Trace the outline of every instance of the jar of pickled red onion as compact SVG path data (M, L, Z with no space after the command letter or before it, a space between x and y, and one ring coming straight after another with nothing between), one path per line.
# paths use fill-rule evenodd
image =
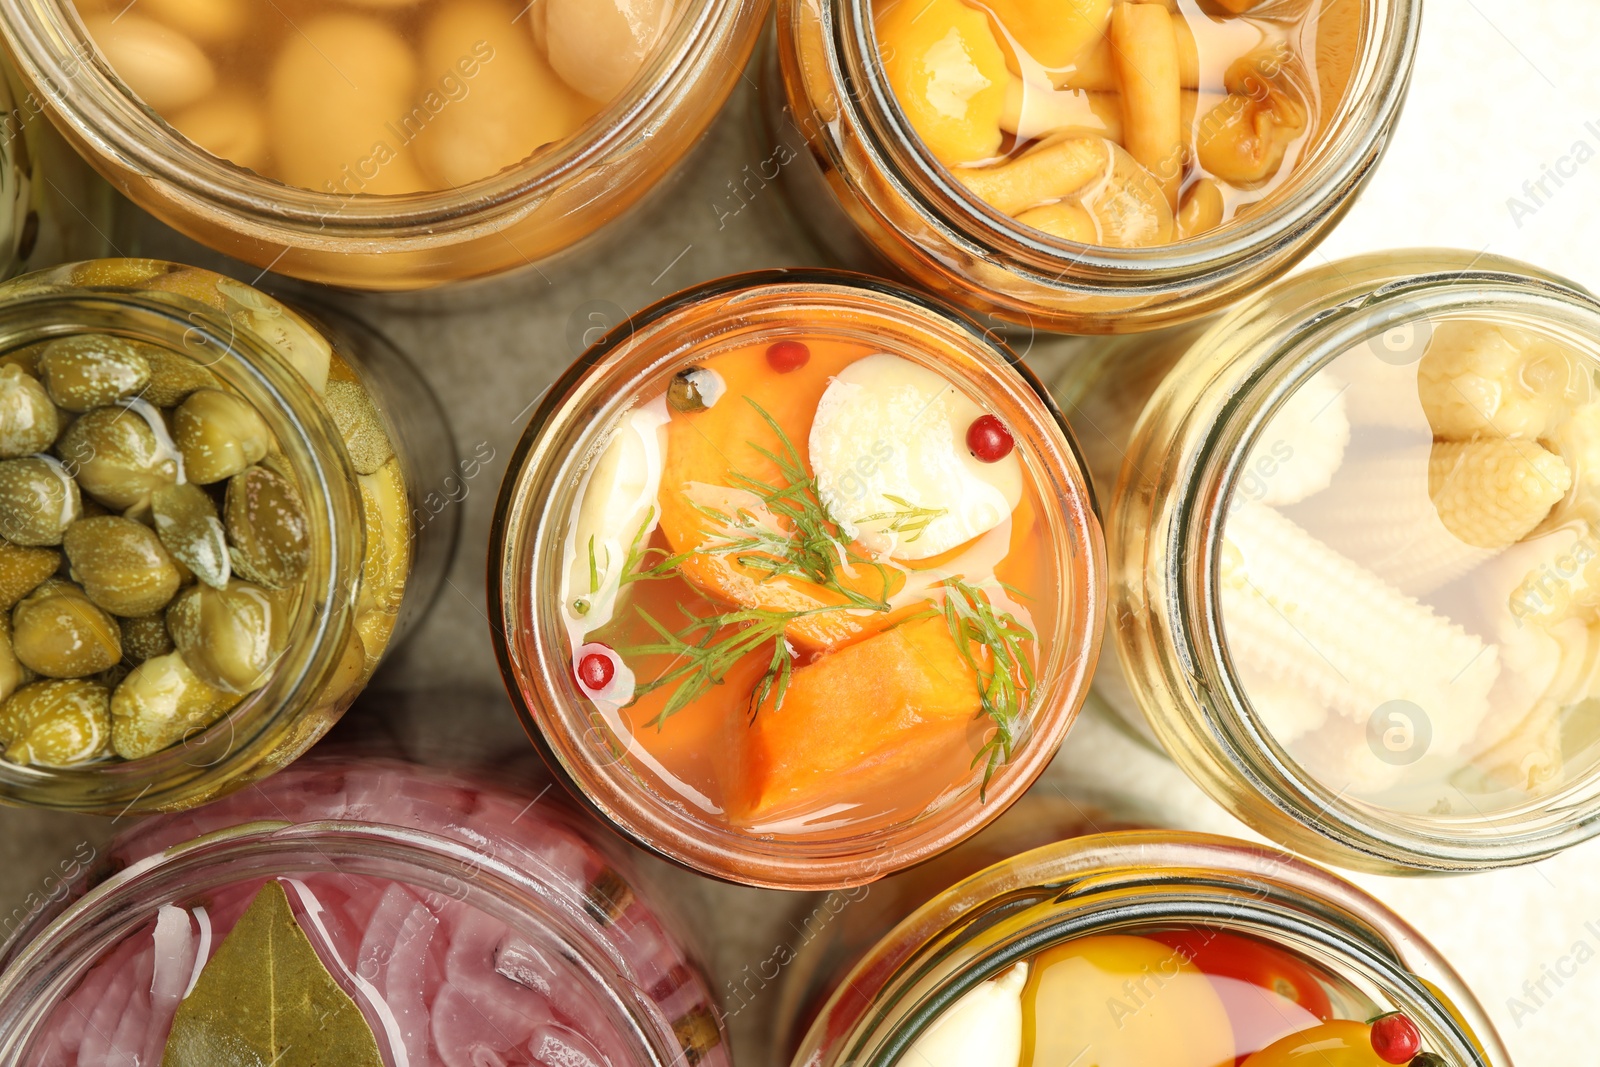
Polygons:
M1469 870L1535 861L1592 837L1600 823L1597 685L1595 519L1600 421L1600 302L1571 283L1499 256L1411 249L1341 261L1278 283L1215 322L1176 331L1141 345L1118 339L1070 370L1056 391L1094 443L1101 479L1121 465L1107 521L1114 580L1110 624L1121 668L1096 680L1111 704L1141 726L1214 798L1265 835L1329 862L1378 870Z
M677 919L628 863L555 798L520 793L388 761L346 763L320 759L200 811L150 820L115 841L72 901L27 919L8 946L0 982L0 1060L96 1067L120 1063L216 1064L219 1047L266 1062L300 1062L294 1039L314 1039L324 1062L391 1067L448 1067L513 1063L555 1067L728 1063L724 1032L699 965L681 941Z
M796 1067L916 1064L1023 1067L1080 1062L1119 1067L1159 1063L1171 1067L1278 1067L1315 1061L1350 1067L1489 1067L1511 1062L1482 1009L1445 961L1411 928L1371 897L1331 874L1277 850L1220 837L1142 831L1089 836L1023 853L951 887L898 924L840 979L790 1062Z
M1096 659L1103 598L1098 521L1075 447L1039 384L994 338L925 297L873 279L833 272L781 271L737 276L683 292L635 315L584 355L553 387L531 421L503 480L490 552L489 602L503 674L531 739L572 791L639 844L709 875L784 889L866 883L938 853L999 816L1045 768L1078 712Z
M405 290L504 272L548 257L599 230L656 185L700 137L740 76L766 10L761 0L621 4L611 0L470 0L413 0L328 6L301 0L160 0L131 11L101 0L12 0L0 8L5 40L28 89L71 143L120 190L161 220L209 247L255 265L316 282L369 290Z
M1034 328L1073 333L1126 333L1191 320L1224 307L1296 264L1341 218L1376 166L1401 111L1415 52L1421 8L1417 0L1234 0L1214 5L1071 0L1063 6L1035 0L900 2L780 0L776 46L762 76L769 128L792 155L783 179L797 213L822 243L851 265L878 262L976 312Z

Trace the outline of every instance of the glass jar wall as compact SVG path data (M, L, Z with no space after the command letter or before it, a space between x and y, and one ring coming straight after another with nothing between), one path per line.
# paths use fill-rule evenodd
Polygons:
M1075 449L1038 384L984 332L916 294L862 277L831 273L773 272L735 277L690 290L640 313L582 357L548 394L509 464L493 529L489 601L502 668L531 738L574 791L642 845L706 873L755 884L795 888L860 884L934 854L996 817L1045 767L1076 714L1096 657L1102 605L1099 525Z
M413 501L454 471L454 451L440 411L416 372L380 335L343 315L303 314L244 284L208 272L149 260L98 260L27 275L0 287L0 390L5 394L5 432L0 434L0 549L4 554L4 703L0 706L0 795L10 802L115 814L195 805L277 769L305 751L337 719L438 588L453 538L454 514L435 516Z
M943 0L929 8L862 0L780 2L776 49L763 75L770 129L798 157L784 172L798 213L822 242L856 261L861 243L897 271L977 312L1034 328L1077 333L1124 333L1187 321L1217 310L1295 265L1342 216L1380 158L1404 100L1417 39L1420 6L1410 0L1336 0L1236 9L1184 0L1156 12L1097 0L1075 0L1059 19L1029 1L983 6Z
M1125 439L1126 456L1110 514L1113 631L1131 700L1171 756L1222 804L1266 834L1331 861L1382 869L1465 870L1544 858L1594 833L1600 760L1592 726L1588 527L1594 461L1582 444L1596 409L1591 394L1600 351L1600 304L1569 284L1499 258L1425 249L1341 262L1282 283L1204 329L1162 337L1141 351L1126 342L1075 369L1060 390L1071 406L1108 415L1097 423L1109 457ZM1133 426L1134 397L1154 389Z

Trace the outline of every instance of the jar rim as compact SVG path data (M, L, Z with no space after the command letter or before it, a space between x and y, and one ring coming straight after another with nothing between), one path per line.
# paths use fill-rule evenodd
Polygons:
M203 347L217 354L207 366L255 407L277 438L295 472L314 547L311 553L304 597L270 680L201 733L144 758L66 768L20 767L0 760L0 796L19 804L114 815L186 806L240 785L269 770L262 763L273 750L273 729L311 710L325 682L338 665L353 621L352 593L360 579L362 507L354 471L337 428L302 376L264 339L241 328L216 309L181 295L93 285L38 284L43 277L71 269L69 264L11 280L0 288L0 350L9 351L50 337L95 332L125 337L184 354Z
M1488 303L1538 314L1550 330L1564 318L1571 337L1586 336L1590 350L1600 343L1600 302L1577 285L1509 259L1444 249L1417 249L1370 255L1334 263L1285 280L1219 320L1190 346L1190 353L1212 353L1225 337L1232 353L1211 379L1197 384L1197 401L1181 416L1180 435L1200 430L1195 441L1184 441L1153 495L1170 494L1143 540L1160 539L1168 562L1160 575L1147 568L1142 584L1174 645L1171 654L1187 664L1188 685L1169 686L1173 715L1185 719L1183 741L1161 715L1146 714L1163 745L1202 744L1218 763L1196 777L1213 796L1256 828L1319 858L1381 870L1471 870L1543 859L1600 833L1600 761L1557 792L1532 798L1519 808L1466 817L1406 812L1344 796L1288 754L1256 712L1229 656L1220 592L1226 514L1256 439L1289 396L1313 374L1354 347L1396 326L1436 315L1481 314ZM1132 520L1129 475L1125 467L1112 522L1124 529ZM1310 294L1333 279L1341 283L1337 292L1284 308L1296 288ZM1125 667L1135 653L1127 641L1118 641ZM1228 776L1250 784L1247 794L1223 782ZM1271 809L1257 809L1251 800L1265 800Z
M851 967L809 1027L794 1062L823 1067L840 1062L893 1067L903 1052L965 992L1041 951L1080 937L1172 925L1237 930L1343 966L1342 978L1354 973L1381 990L1466 1064L1508 1064L1510 1060L1493 1025L1464 982L1423 936L1373 896L1323 868L1267 845L1202 833L1133 830L1098 833L1046 845L999 862L950 888L901 921ZM1045 916L1032 922L1029 913L1043 909Z
M156 908L176 897L260 877L275 878L291 863L295 871L396 879L400 871L417 886L446 895L475 891L475 905L516 929L519 917L535 916L540 928L558 935L566 959L579 965L594 992L603 993L605 1005L627 1023L622 1035L650 1067L670 1067L684 1051L650 1011L643 991L627 979L627 964L604 939L584 936L580 926L551 903L568 896L560 885L508 863L467 842L414 828L346 819L306 822L256 821L214 831L157 852L114 873L65 908L30 940L20 940L25 926L3 951L4 969L0 973L0 1060L14 1063L72 985L104 953L150 920ZM230 868L207 880L201 872L224 867ZM573 894L570 901L581 914L581 898Z
M862 144L899 196L916 209L922 224L952 244L1001 263L1036 284L1063 291L1092 290L1108 283L1160 290L1226 273L1237 264L1279 254L1298 237L1326 232L1378 162L1404 104L1420 36L1422 0L1368 0L1362 54L1331 123L1323 130L1310 167L1303 163L1290 178L1291 189L1275 191L1265 209L1188 240L1143 248L1121 249L1071 242L1018 223L980 200L952 177L917 135L893 91L878 55L871 0L826 0L819 5L828 65L844 90L836 94L842 106L853 109ZM796 6L809 0L780 0Z
M728 882L786 889L838 888L869 882L953 846L999 815L1043 771L1082 706L1104 627L1104 545L1092 491L1074 438L1042 385L993 334L927 296L879 279L834 270L780 269L739 274L681 291L627 318L583 355L553 384L508 461L492 526L487 582L493 644L516 711L530 739L552 771L582 804L643 848L681 866ZM624 409L635 388L683 353L651 353L677 316L714 306L720 324L737 323L740 310L799 302L870 301L886 322L894 315L950 345L966 345L978 374L1015 374L1001 399L1054 440L1041 438L1036 476L1053 479L1041 491L1060 500L1056 569L1062 615L1048 670L1040 668L1040 700L1031 714L1033 734L991 781L981 811L975 794L942 804L937 814L843 841L761 843L755 836L713 826L640 787L624 788L622 774L602 775L592 745L573 745L569 706L578 704L555 679L571 676L552 640L546 640L537 572L554 483L571 454L596 447L596 436ZM551 442L562 435L582 441Z
M31 95L43 95L42 106L81 143L165 187L166 194L233 230L265 241L357 253L388 252L397 238L437 244L461 234L496 231L550 195L575 173L627 151L716 54L744 0L709 0L693 7L695 17L681 17L625 90L575 134L501 172L455 188L385 196L333 193L286 184L215 156L189 141L137 98L99 54L71 0L0 0L0 29Z

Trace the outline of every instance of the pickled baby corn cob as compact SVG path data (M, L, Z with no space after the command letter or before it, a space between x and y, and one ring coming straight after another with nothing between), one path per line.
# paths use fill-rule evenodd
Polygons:
M1348 459L1330 481L1328 489L1294 508L1293 517L1334 549L1408 596L1421 597L1467 574L1494 556L1495 551L1465 542L1446 526L1428 491L1433 442L1421 439Z
M1344 384L1324 369L1298 387L1261 432L1247 460L1238 491L1247 498L1271 506L1294 504L1325 490L1340 469L1350 440L1350 425L1343 396Z
M1435 611L1404 594L1320 542L1279 512L1258 504L1246 504L1228 518L1220 591L1222 615L1230 649L1248 687L1251 677L1293 687L1313 697L1333 715L1364 728L1371 714L1389 701L1404 700L1419 706L1432 722L1432 752L1454 752L1472 736L1488 710L1488 694L1500 670L1497 650ZM1285 720L1270 705L1256 708L1281 743L1290 744L1313 725L1302 712ZM1375 759L1362 740L1342 755L1352 780L1367 772L1363 761Z
M1573 485L1571 472L1561 458L1531 440L1482 439L1462 442L1444 441L1434 443L1429 466L1429 494L1445 527L1466 544L1489 549L1504 548L1522 539L1539 525Z
M1449 321L1435 324L1430 344L1418 367L1417 387L1424 409L1437 437L1463 441L1478 435L1531 438L1543 437L1564 417L1587 382L1575 360L1558 344L1513 328L1479 321Z

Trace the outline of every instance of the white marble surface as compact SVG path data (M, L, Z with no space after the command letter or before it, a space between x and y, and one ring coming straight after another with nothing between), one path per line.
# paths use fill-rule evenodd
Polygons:
M417 637L396 656L335 739L397 748L419 758L500 761L526 757L529 750L501 697L483 603L484 546L500 473L532 401L577 352L585 328L695 282L737 270L815 262L818 256L788 222L776 188L761 189L745 205L729 188L772 154L749 121L749 92L738 98L678 180L629 227L564 262L439 300L348 300L413 353L452 417L463 451L487 444L497 455L461 504L462 538L448 583ZM1410 103L1387 159L1367 195L1310 263L1383 247L1440 244L1521 256L1600 289L1600 229L1592 215L1600 197L1600 78L1593 67L1600 12L1595 0L1427 0L1424 39ZM1495 1017L1517 1061L1529 1065L1590 1063L1600 1039L1600 865L1600 843L1533 867L1455 879L1356 878L1415 924L1454 962ZM1145 822L1237 833L1242 829L1160 757L1092 714L1078 724L1040 789L1060 786ZM731 888L668 870L670 888L717 936L705 947L719 986L793 935L787 920L812 905L782 894ZM0 901L19 903L49 889L45 873L80 840L99 843L111 828L104 820L0 811ZM744 1067L773 1067L769 1015L775 993L732 1019L737 1058ZM203 254L154 226L122 248L203 260ZM1523 184L1540 180L1546 166L1573 172L1536 203ZM1549 994L1530 999L1523 984L1543 980ZM1514 215L1508 201L1515 196L1532 210ZM1040 338L1036 352L1060 344Z

